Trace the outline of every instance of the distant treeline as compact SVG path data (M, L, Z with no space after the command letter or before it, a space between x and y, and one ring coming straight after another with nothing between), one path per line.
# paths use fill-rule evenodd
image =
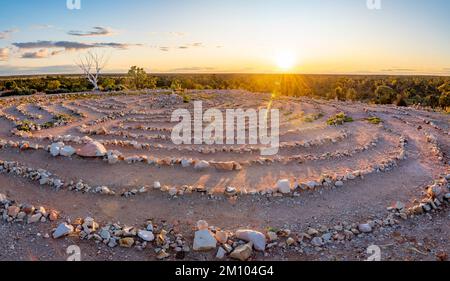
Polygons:
M305 96L332 99L361 101L382 104L394 104L401 106L418 104L435 108L440 107L448 110L450 106L450 77L414 76L329 75L265 74L153 74L149 75L141 68L133 67L128 74L102 75L99 83L101 91L121 91L129 89L164 88L180 91L187 89L242 89L257 92L271 92L275 94L294 96ZM79 75L67 75L53 76L7 77L0 78L0 92L1 96L14 95L27 95L40 92L48 94L91 91L92 87L86 78Z

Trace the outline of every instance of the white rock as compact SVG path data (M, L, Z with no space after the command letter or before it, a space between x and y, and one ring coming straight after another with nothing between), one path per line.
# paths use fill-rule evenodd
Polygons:
M139 230L138 232L138 236L145 241L149 242L153 241L155 237L154 238L154 234L150 231L143 230Z
M358 227L359 231L361 231L363 233L368 233L372 232L372 228L369 224L365 223L367 224L359 224Z
M217 252L216 257L218 259L223 259L225 256L227 252L221 247L220 246Z
M209 226L207 222L203 220L198 220L200 221L197 221L196 225L198 230L203 230L208 229Z
M64 143L60 142L56 143L52 143L50 147L50 151L51 155L55 157L59 155L61 150L64 146Z
M314 181L310 181L305 184L309 189L313 189L318 186L320 185L316 182Z
M345 184L341 181L336 181L335 184L336 187L341 187Z
M277 183L277 187L278 191L284 194L290 193L291 192L291 188L289 180L285 179L281 180L280 179Z
M311 240L311 244L317 247L319 247L323 246L324 243L322 238L320 237L315 237Z
M210 165L207 161L203 160L201 161L196 163L194 168L197 170L202 170L208 168Z
M99 234L103 239L108 240L111 238L111 235L109 231L107 230L109 229L102 229Z
M36 214L35 214L29 217L28 220L28 224L36 223L37 222L41 219L42 215L43 214L38 213Z
M204 230L200 230L195 232L193 246L193 250L198 251L206 251L211 250L216 248L217 241L216 240L209 230L205 229Z
M264 251L266 247L266 238L264 234L260 232L252 230L240 230L236 231L235 236L239 239L249 242L252 242L255 249L259 251Z
M118 162L119 162L119 157L117 155L113 154L109 154L107 159L109 164L114 164Z
M174 196L177 195L177 191L178 192L176 187L171 187L169 190L169 194L170 196Z
M7 202L7 198L5 194L1 194L0 192L0 203L4 204L5 203Z
M191 160L183 159L182 158L181 163L182 167L185 168L190 166L192 161Z
M56 229L53 234L53 238L55 239L68 235L73 232L74 229L73 226L66 223L61 223Z
M68 157L72 156L76 151L73 147L69 146L65 146L60 150L59 154L63 156Z
M156 189L160 189L161 187L161 186L160 182L156 181L155 181L153 186L155 190Z

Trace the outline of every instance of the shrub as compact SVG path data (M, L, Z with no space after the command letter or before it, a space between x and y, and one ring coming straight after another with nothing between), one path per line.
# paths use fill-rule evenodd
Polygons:
M378 117L370 117L366 119L369 123L377 125L381 123L382 122L384 122Z
M191 101L191 97L189 95L185 94L181 97L183 97L183 102L185 103L189 103Z
M347 116L345 113L342 112L338 114L332 117L331 117L327 120L327 124L330 125L342 125L347 122L352 122L354 121L352 117Z
M32 131L32 128L35 127L35 123L34 123L31 121L26 119L22 121L16 126L17 130L21 131L28 132Z

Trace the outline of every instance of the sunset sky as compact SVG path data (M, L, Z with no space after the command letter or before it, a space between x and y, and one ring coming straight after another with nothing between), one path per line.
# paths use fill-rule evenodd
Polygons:
M69 10L66 6L66 0L2 0L0 10L0 75L52 73L79 73L74 64L75 59L89 50L104 52L110 57L106 72L124 72L132 65L138 65L150 72L248 72L342 73L433 74L450 75L450 0L381 0L381 10L368 9L366 0L168 0L81 0L81 10Z

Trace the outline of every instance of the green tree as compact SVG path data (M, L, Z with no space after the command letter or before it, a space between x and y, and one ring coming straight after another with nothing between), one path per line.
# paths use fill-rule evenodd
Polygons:
M391 104L395 101L394 100L396 97L395 91L390 87L389 86L381 85L376 88L375 93L376 103L381 104Z
M450 107L450 91L448 92L446 92L441 95L439 99L439 106L442 106L440 107L445 108Z
M347 100L351 100L353 101L357 100L358 96L356 90L353 88L349 88L346 94L346 96Z
M344 89L343 91L342 87L339 86L335 88L335 97L336 97L340 100L345 100Z
M136 89L155 88L157 80L153 77L149 77L147 73L146 73L144 69L136 66L132 66L128 72L128 81L129 79L130 88Z
M58 80L52 80L48 82L47 81L46 89L52 91L52 90L56 90L60 89L61 85L61 82Z
M103 79L103 80L100 85L103 90L107 91L111 91L115 89L116 87L114 79L108 78Z
M17 88L18 87L15 81L7 81L5 84L5 89L8 90L13 90Z
M182 86L181 82L177 79L174 79L171 84L170 88L175 91L180 91L182 90Z

